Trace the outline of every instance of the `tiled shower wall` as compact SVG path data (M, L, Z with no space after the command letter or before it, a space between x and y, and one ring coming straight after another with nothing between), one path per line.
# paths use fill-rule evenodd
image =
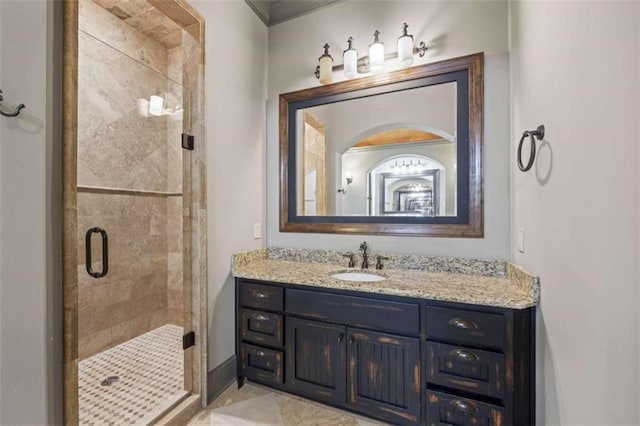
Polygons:
M164 94L168 109L182 104L182 65L180 47L169 49L120 20L89 0L81 0L79 20L78 115L78 193L79 337L79 358L83 359L167 323L181 325L182 318L182 188L181 115L146 116L140 112L141 102L156 94ZM96 279L88 275L85 269L85 231L94 226L104 228L109 236L109 271L106 277ZM101 250L99 238L95 237L93 243L94 269L100 269ZM127 194L112 189L160 192L160 194ZM101 187L98 191L82 187Z

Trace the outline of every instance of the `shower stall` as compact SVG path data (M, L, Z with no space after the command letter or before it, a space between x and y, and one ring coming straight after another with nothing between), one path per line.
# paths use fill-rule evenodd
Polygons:
M64 331L72 347L66 347L67 375L65 416L68 422L91 425L108 424L150 424L195 393L204 401L203 359L204 325L200 300L204 292L205 265L199 260L204 258L204 150L193 141L202 141L202 46L203 22L183 0L81 0L66 2L65 105L65 304L68 308ZM72 261L76 271L67 272Z

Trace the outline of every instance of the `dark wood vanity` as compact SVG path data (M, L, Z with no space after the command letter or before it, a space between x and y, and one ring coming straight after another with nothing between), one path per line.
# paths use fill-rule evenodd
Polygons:
M247 380L394 424L459 425L535 425L535 339L534 330L535 308L513 309L445 302L364 292L285 284L237 278L236 285L238 379L239 387Z

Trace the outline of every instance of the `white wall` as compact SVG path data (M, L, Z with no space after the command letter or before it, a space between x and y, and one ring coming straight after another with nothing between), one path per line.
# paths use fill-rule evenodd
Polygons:
M508 17L508 2L504 1L432 1L426 2L404 1L363 1L353 0L338 4L269 28L269 72L267 118L267 182L268 246L276 246L344 250L356 250L360 242L366 239L375 251L489 258L507 258L509 253L510 214L509 209L509 156ZM485 140L484 162L486 169L484 177L485 199L485 239L462 239L315 234L279 233L279 173L278 98L279 94L319 85L313 73L325 42L329 43L336 63L341 63L340 52L345 48L347 37L353 36L360 55L364 55L375 29L379 29L387 47L391 52L403 22L407 22L416 41L424 40L431 49L422 60L416 60L415 64L437 61L484 51L486 55L485 69Z
M544 123L547 133L534 170L522 174L512 162L512 254L514 261L541 276L542 300L538 312L538 354L537 407L539 424L588 425L638 424L640 420L638 409L640 368L638 345L639 215L640 71L640 2L512 2L510 12L512 139L514 145L524 130ZM518 253L515 240L519 226L525 228L525 253Z
M18 118L0 118L0 425L41 425L61 419L61 371L60 240L60 164L59 103L53 99L59 99L59 69L52 68L60 56L59 33L59 8L54 19L54 1L4 1L0 2L0 86L4 91L5 100L2 110L7 111L18 103L25 103L27 107Z
M206 18L206 74L205 79L208 206L209 330L209 369L213 368L235 354L234 314L234 283L230 274L231 254L259 248L265 245L266 238L253 239L253 223L261 223L264 230L265 218L265 122L267 29L246 3L238 1L193 1L189 2Z

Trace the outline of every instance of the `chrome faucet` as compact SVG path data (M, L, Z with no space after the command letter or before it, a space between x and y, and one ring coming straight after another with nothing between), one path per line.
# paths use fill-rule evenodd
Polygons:
M369 265L368 258L368 246L366 242L361 243L359 250L363 252L362 257L362 261L361 268L364 269L368 269Z

